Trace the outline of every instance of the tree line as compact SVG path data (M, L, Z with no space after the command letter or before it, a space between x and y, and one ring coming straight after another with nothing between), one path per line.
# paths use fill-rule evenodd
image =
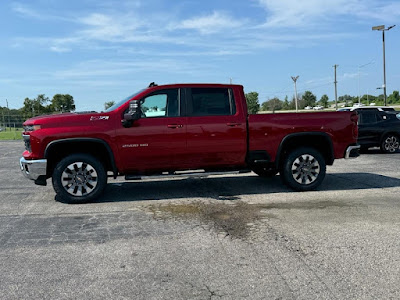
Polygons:
M21 127L23 122L27 119L37 116L48 114L67 112L71 112L75 111L75 105L74 100L72 95L66 94L55 94L51 100L43 94L39 94L36 98L31 99L29 98L25 98L23 103L23 107L19 109L9 109L6 107L0 107L0 123L2 123L4 127Z
M249 113L256 113L259 111L267 111L292 110L296 109L295 96L289 101L287 96L282 100L277 97L264 101L260 105L258 97L260 95L256 92L245 93ZM378 96L368 95L366 94L361 97L355 96L345 95L338 97L338 103L344 106L352 106L357 103L361 103L365 105L371 105L384 106L384 95L382 94ZM298 109L303 109L307 107L312 107L319 105L325 108L335 104L335 101L329 101L329 97L324 93L318 101L316 96L310 91L305 91L304 93L298 95ZM387 104L390 105L400 104L400 100L399 91L392 91L394 92L387 97Z

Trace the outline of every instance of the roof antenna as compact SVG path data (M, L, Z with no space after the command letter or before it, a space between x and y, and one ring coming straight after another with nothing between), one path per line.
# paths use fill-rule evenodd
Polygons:
M151 82L149 85L149 87L159 86L154 82Z

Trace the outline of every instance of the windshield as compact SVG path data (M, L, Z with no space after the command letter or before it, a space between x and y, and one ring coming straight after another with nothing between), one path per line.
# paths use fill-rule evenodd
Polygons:
M139 91L134 94L131 95L125 98L124 99L117 102L106 110L104 111L106 112L110 112L124 104L126 101L134 97L143 91L145 90L143 89Z

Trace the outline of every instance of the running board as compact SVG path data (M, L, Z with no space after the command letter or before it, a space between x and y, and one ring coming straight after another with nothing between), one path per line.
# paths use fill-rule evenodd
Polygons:
M186 177L193 178L206 177L214 175L234 175L246 173L250 173L251 171L252 170L243 169L245 170L227 171L221 171L207 172L204 170L179 171L171 172L164 172L160 174L152 175L125 175L125 180L132 180L153 179L158 179L179 178Z

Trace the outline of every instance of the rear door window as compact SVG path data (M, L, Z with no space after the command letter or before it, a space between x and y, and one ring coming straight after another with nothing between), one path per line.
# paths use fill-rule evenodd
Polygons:
M208 116L229 115L233 115L236 113L235 102L234 102L232 90L227 88L191 88L191 96L189 96L188 111L188 116Z
M360 116L360 124L363 125L376 124L378 120L378 117L376 113L373 113L368 112L364 113L361 113Z

